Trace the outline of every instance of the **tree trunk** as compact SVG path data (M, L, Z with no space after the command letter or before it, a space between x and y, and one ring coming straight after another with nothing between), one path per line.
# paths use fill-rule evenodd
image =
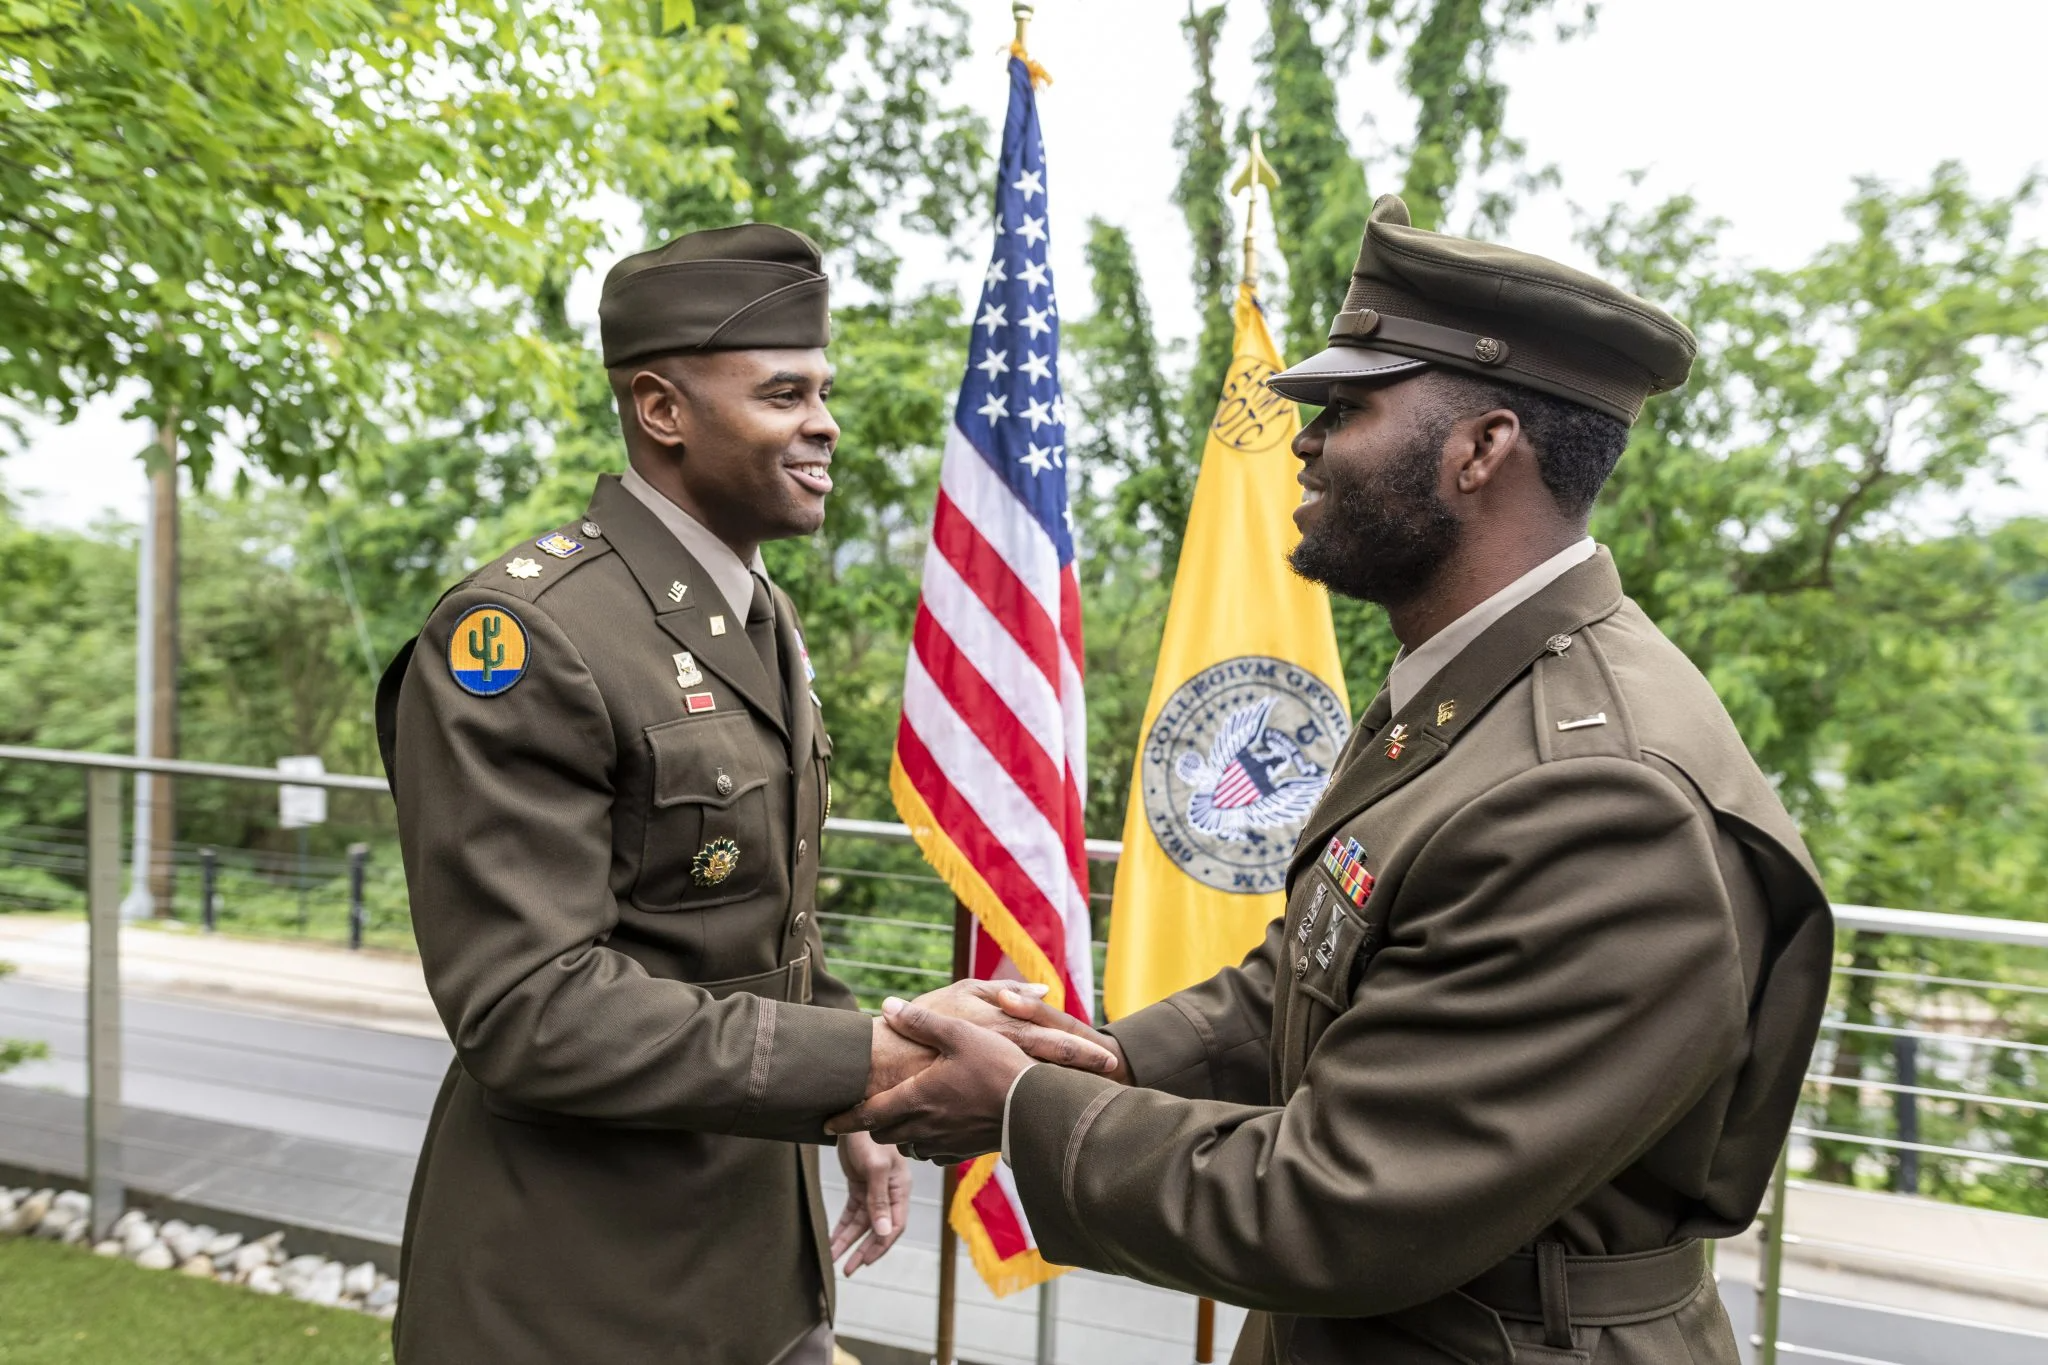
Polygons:
M152 757L175 759L178 755L177 720L179 525L176 427L166 424L158 436L165 455L162 467L152 472L154 513L153 634ZM172 847L177 828L174 780L161 774L153 779L150 821L152 857L149 885L157 917L170 917L174 910L175 870Z

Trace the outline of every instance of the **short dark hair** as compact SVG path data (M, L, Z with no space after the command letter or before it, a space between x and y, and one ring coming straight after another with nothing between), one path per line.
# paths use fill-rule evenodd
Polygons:
M1616 417L1579 403L1516 384L1440 368L1432 373L1446 407L1445 415L1470 416L1501 407L1515 412L1536 456L1540 475L1562 511L1575 518L1587 516L1628 444L1630 426Z

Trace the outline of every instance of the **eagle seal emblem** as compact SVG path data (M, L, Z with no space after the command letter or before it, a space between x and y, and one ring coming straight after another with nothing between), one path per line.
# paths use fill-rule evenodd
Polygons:
M1267 656L1244 656L1217 664L1192 677L1172 694L1147 732L1140 764L1146 821L1163 851L1192 877L1218 890L1255 895L1280 889L1294 841L1322 794L1351 724L1342 702L1323 680L1299 666Z

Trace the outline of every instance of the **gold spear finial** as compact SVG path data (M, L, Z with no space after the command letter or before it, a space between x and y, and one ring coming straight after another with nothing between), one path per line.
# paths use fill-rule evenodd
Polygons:
M1035 5L1019 0L1011 6L1016 25L1014 40L1009 49L1010 54L1025 63L1034 85L1042 87L1051 83L1049 72L1029 56L1027 45L1028 28L1035 12Z
M1232 196L1249 193L1243 242L1244 259L1243 280L1249 283L1256 283L1256 257L1255 224L1259 187L1264 186L1269 194L1280 187L1279 177L1264 155L1259 134L1255 130L1251 135L1246 163L1229 187Z

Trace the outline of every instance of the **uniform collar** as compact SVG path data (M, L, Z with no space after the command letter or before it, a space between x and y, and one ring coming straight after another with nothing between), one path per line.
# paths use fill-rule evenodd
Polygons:
M1438 673L1501 618L1573 568L1593 557L1598 547L1590 535L1544 561L1437 632L1413 652L1403 651L1390 668L1386 684L1392 713L1398 713Z
M1458 736L1546 652L1572 648L1576 631L1612 615L1625 599L1610 554L1596 547L1594 555L1567 569L1508 610L1431 677L1427 691L1418 691L1400 708L1391 707L1387 690L1377 696L1341 753L1324 794L1296 844L1290 878L1307 856L1349 819L1418 775L1444 754Z
M739 622L746 622L753 598L753 577L757 574L766 580L766 569L758 549L750 563L742 560L727 544L652 485L630 464L620 478L620 484L659 519L710 578Z
M770 677L745 630L746 612L729 607L722 587L649 506L629 494L619 476L600 475L588 509L591 518L646 595L657 624L691 654L695 662L718 675L785 737L790 731L783 704L784 681ZM751 581L741 602L752 604Z

